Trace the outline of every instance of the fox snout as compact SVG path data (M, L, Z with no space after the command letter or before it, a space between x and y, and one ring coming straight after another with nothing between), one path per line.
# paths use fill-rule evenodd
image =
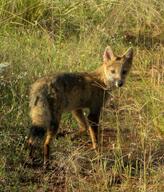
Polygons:
M115 86L118 87L122 87L124 83L123 80L116 80L115 82Z

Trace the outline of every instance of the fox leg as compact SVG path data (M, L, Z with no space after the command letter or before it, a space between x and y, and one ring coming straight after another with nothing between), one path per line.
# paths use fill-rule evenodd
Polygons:
M96 149L97 147L97 143L95 134L92 127L90 125L88 131L89 129L89 133L91 138L93 149Z
M58 130L59 124L60 119L58 118L59 119L54 118L56 119L52 121L51 124L50 129L47 129L47 132L46 137L44 143L44 165L47 165L49 161L50 149L50 144L53 138L56 134Z
M50 146L50 143L52 139L54 134L50 131L48 129L47 133L46 138L44 142L44 165L48 165L47 164L49 160L49 152L50 148L49 150Z
M81 133L87 130L88 126L88 123L86 118L83 113L83 110L82 109L79 109L72 111L72 114L78 123L80 129L80 133Z
M38 139L42 139L44 138L45 130L44 125L43 127L41 126L36 125L32 125L30 129L28 138L27 142L29 150L29 158L33 163L34 158L34 154L35 144L37 143Z
M29 151L29 157L32 161L33 157L33 150L34 146L33 148L33 142L31 137L28 141Z
M96 115L91 113L89 114L88 118L88 119L84 116L82 109L77 109L79 110L74 110L72 113L73 115L77 121L80 127L80 132L82 132L86 130L88 130L91 138L92 144L94 149L96 149L97 145L96 138L97 140L97 136L96 133L98 129L98 128L96 129L97 123L98 125L99 117L98 112ZM91 121L91 125L90 126L88 120Z
M98 133L98 127L100 112L96 113L89 112L91 113L88 115L88 119L90 124L89 128L90 136L92 140L93 148L96 149L97 147Z

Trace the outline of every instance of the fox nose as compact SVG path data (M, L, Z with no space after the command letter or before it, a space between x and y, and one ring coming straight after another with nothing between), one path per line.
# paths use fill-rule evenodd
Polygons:
M116 83L116 87L120 87L123 86L123 81L121 80L117 80Z

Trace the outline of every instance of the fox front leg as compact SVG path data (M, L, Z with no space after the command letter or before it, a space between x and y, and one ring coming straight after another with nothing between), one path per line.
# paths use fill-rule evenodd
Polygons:
M90 135L92 142L93 148L95 149L97 148L98 138L98 127L100 112L94 113L90 112L89 116L88 114L89 125L90 123L89 130Z
M72 110L72 114L73 116L76 120L78 124L80 129L80 133L82 133L86 131L88 127L88 124L87 119L84 114L82 109L78 109L73 111Z

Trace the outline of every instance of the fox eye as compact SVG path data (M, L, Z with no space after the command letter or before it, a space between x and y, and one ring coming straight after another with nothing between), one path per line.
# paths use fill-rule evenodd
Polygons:
M114 68L112 71L111 69L111 73L114 74L115 72Z
M125 71L124 69L122 72L123 75L126 75L127 73L126 69Z

